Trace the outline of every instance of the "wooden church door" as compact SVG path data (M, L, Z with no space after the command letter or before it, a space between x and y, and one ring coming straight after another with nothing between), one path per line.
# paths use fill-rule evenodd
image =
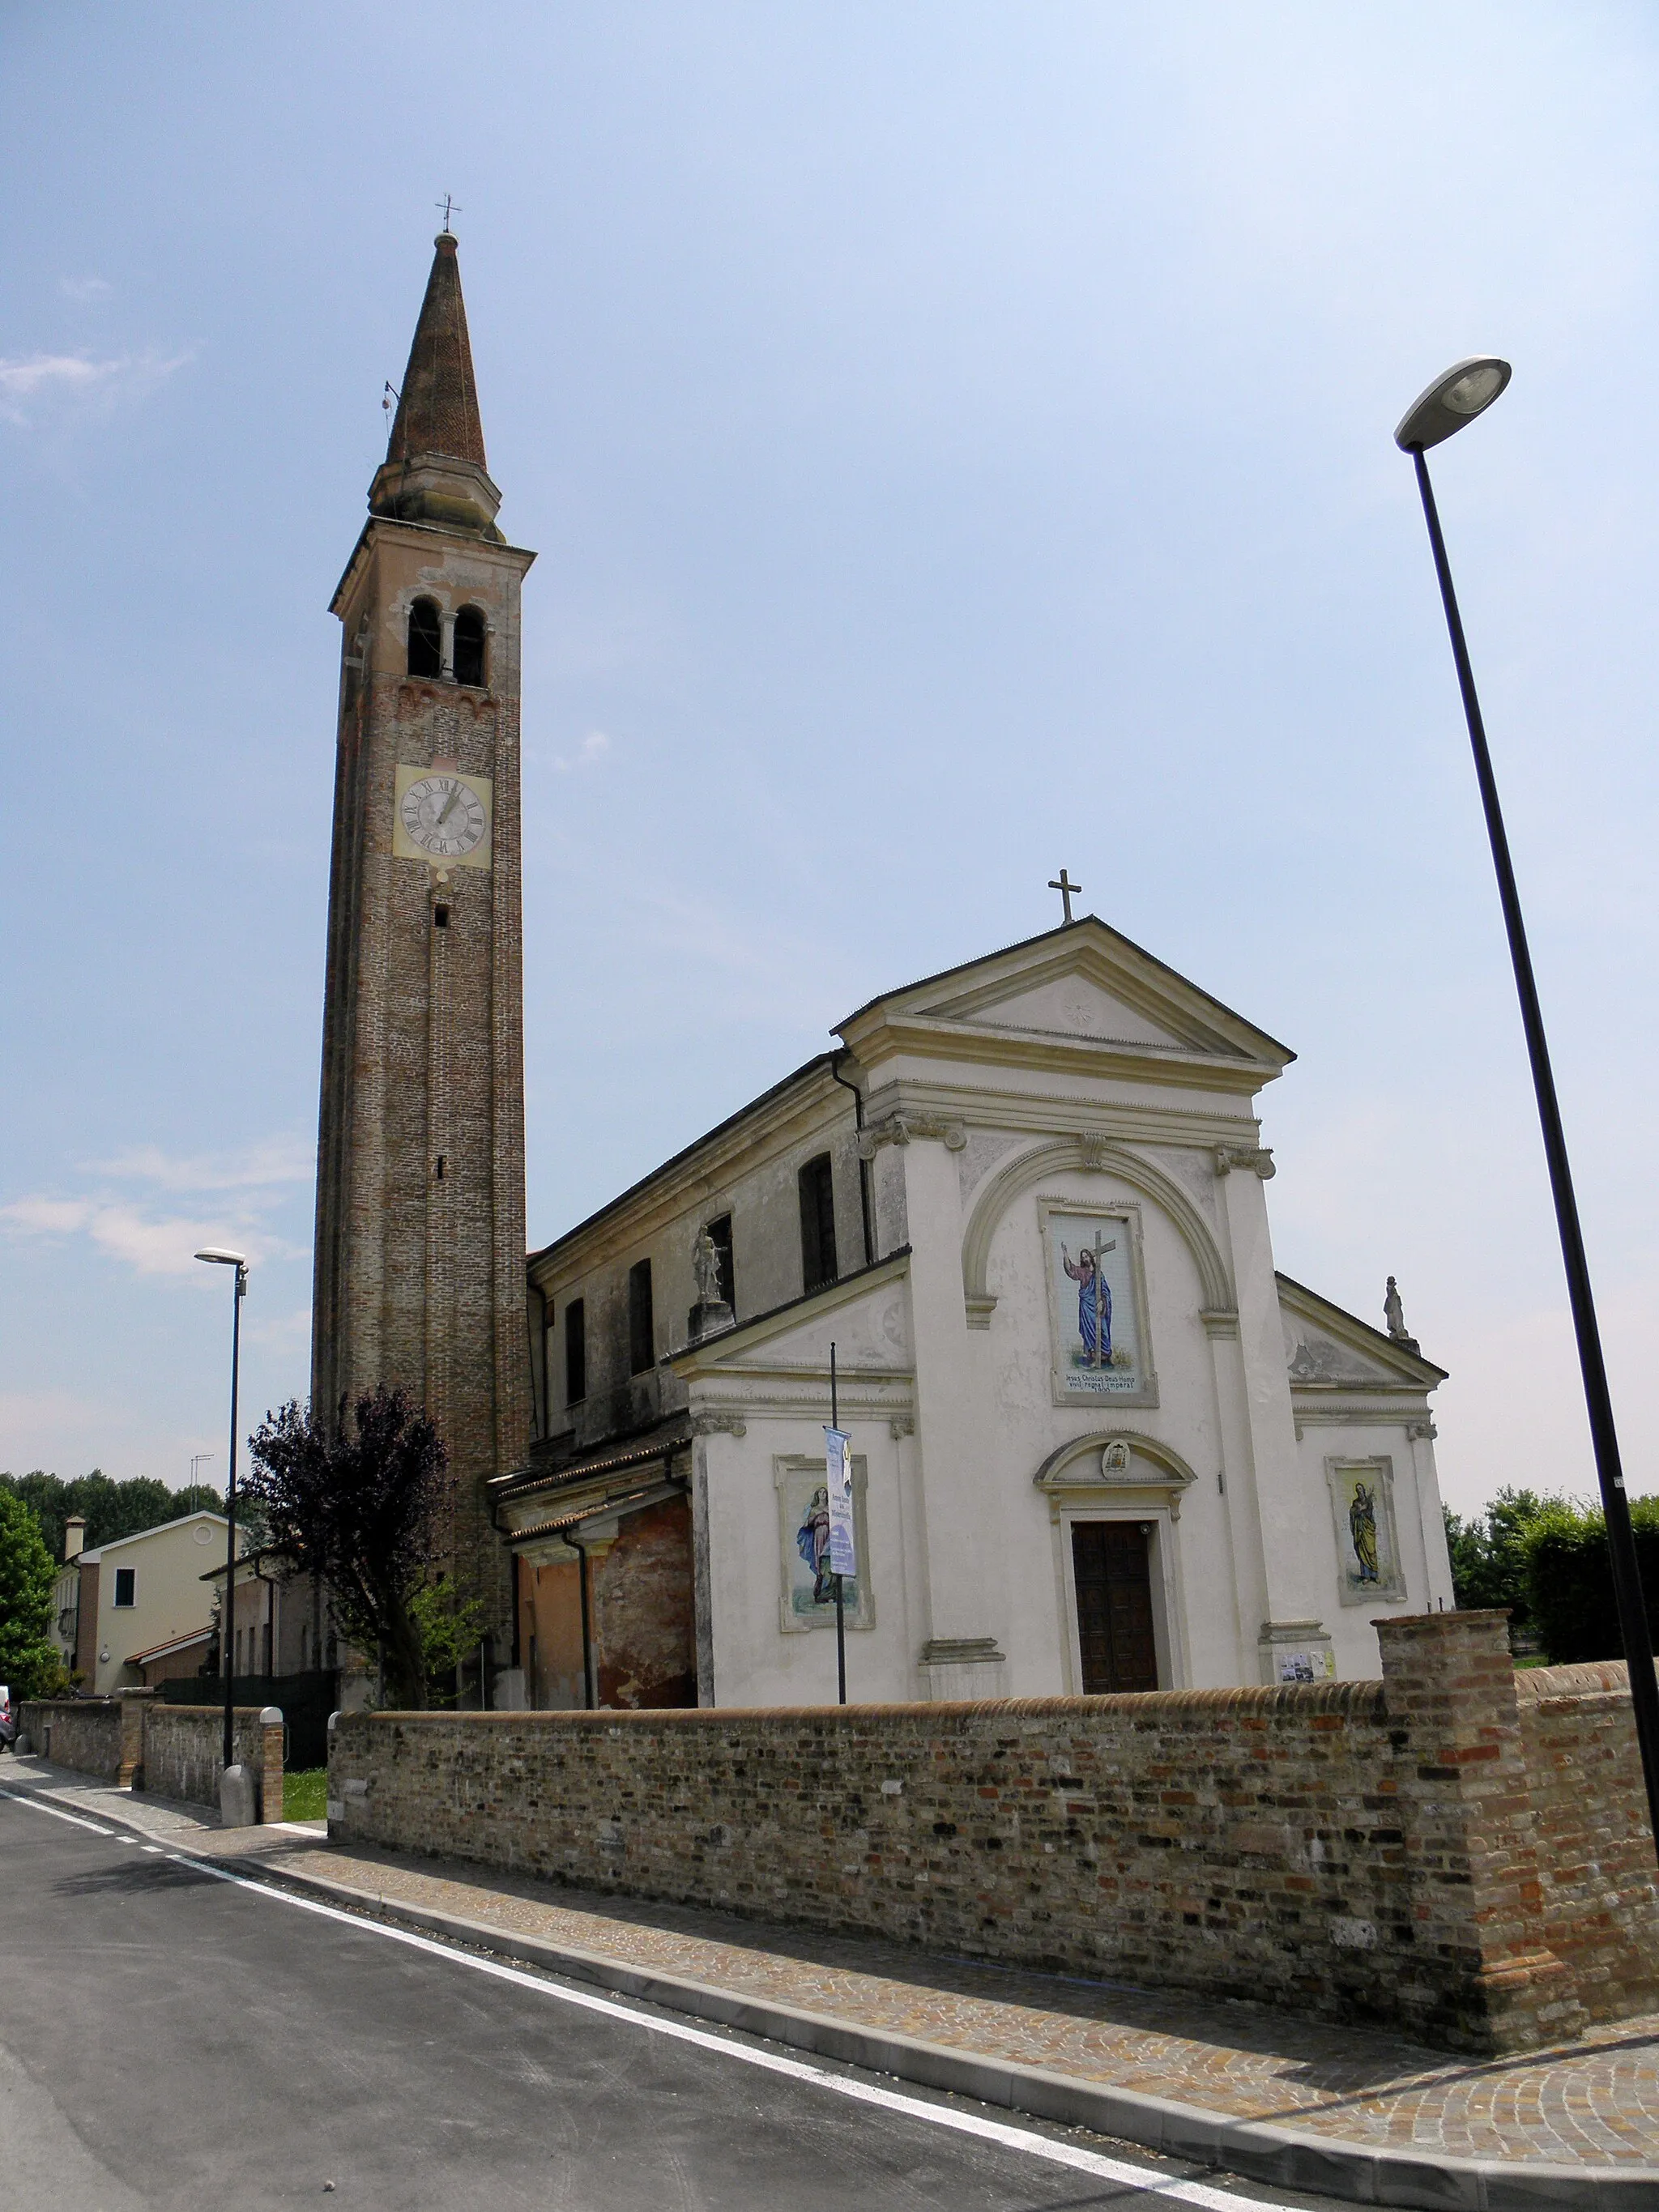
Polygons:
M1126 1522L1080 1522L1073 1524L1072 1539L1083 1694L1152 1691L1158 1688L1147 1533L1138 1524Z

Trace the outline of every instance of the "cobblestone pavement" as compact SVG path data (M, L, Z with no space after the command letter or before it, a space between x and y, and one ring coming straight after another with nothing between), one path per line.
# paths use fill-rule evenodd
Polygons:
M222 1831L210 1814L127 1795L27 1759L0 1774L0 1783L35 1778L102 1810L220 1856L254 1857L274 1870L299 1866L375 1900L406 1902L717 1988L947 2046L1367 2146L1425 2149L1458 2157L1659 2164L1659 2015L1617 2022L1571 2045L1490 2062L1453 2058L1383 2033L1302 2021L1264 2007L1030 1972L919 1952L877 1939L837 1937L695 1909L601 1896L497 1873L330 1845L321 1825Z

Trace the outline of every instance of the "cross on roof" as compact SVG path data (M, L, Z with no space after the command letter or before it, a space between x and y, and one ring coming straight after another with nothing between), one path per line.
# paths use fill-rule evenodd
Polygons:
M1069 880L1066 869L1062 867L1058 878L1050 880L1048 887L1060 891L1064 905L1064 921L1067 926L1073 922L1072 898L1073 895L1080 894L1084 887Z
M464 209L453 203L453 196L447 192L441 205L444 219L444 229L447 234L450 230L452 210L455 212L464 212Z

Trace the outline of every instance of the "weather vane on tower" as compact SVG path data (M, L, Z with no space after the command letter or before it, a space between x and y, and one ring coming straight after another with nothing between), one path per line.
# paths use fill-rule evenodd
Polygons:
M447 192L442 204L434 203L434 205L441 205L444 220L443 228L445 234L451 232L451 212L465 212L464 209L453 203L453 196Z

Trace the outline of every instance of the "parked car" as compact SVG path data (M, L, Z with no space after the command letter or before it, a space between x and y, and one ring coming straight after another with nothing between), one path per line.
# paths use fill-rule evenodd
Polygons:
M0 1752L14 1747L18 1729L17 1711L7 1686L0 1683Z

